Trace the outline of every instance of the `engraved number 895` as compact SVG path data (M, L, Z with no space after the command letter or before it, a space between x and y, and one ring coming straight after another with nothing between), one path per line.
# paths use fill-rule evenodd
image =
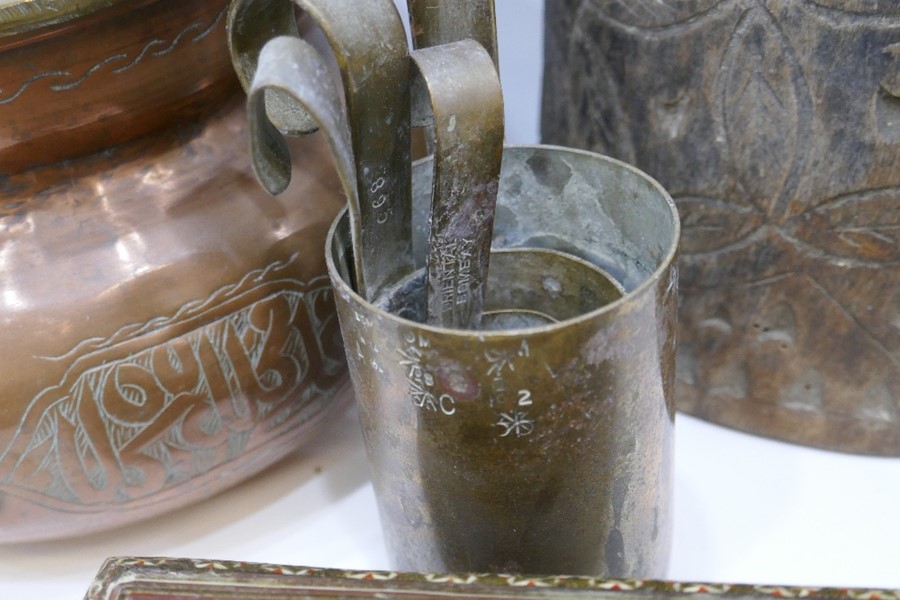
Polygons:
M385 223L390 215L390 211L378 211L381 207L385 205L388 199L388 193L382 193L372 200L371 203L372 208L377 211L376 222L380 224ZM387 183L385 177L381 176L375 180L370 187L370 190L373 194L384 188Z

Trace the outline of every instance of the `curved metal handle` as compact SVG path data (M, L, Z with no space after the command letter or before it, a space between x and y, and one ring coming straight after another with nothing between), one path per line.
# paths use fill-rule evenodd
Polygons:
M411 243L411 190L409 52L402 20L392 0L293 0L295 4L312 17L325 35L337 59L345 94L356 179L357 211L351 213L357 289L366 299L372 299L389 286L399 281L413 270ZM275 31L296 34L297 29L291 0L234 0L229 13L229 42L235 67L244 80L256 67L257 48ZM276 88L265 95L266 112L274 125L286 133L311 130L315 124L306 111Z
M265 106L266 93L275 91L292 104L302 108L316 128L321 127L328 140L339 176L351 207L351 212L359 213L355 168L351 146L349 128L341 101L329 78L328 67L315 48L299 37L280 36L268 41L258 56L258 65L248 91L248 112L251 154L254 170L259 180L269 193L276 195L284 191L290 182L292 165L289 150L282 133L271 122Z
M245 92L249 93L263 47L270 39L280 36L300 36L291 0L233 0L229 6L226 25L228 47L234 69ZM269 118L278 129L288 135L310 134L318 130L315 120L294 102L275 89L265 93L265 102Z
M496 14L494 0L406 0L410 18L410 27L415 48L420 49L468 39L473 39L481 44L490 54L495 65L499 69L496 30Z
M416 50L468 39L472 39L480 43L490 54L499 73L499 63L496 30L496 17L494 0L407 0L408 11L413 44ZM423 126L426 121L422 116L426 114L427 99L414 94L413 126Z
M301 38L290 36L279 36L267 42L258 55L258 62L248 93L248 114L252 164L257 177L267 191L273 194L281 193L290 183L292 164L289 150L282 133L271 123L266 106L267 95L276 91L282 99L302 109L314 125L321 128L329 143L340 180L348 199L351 221L360 222L359 198L357 194L356 173L346 115L337 91L331 81L327 65L315 48ZM355 268L362 273L361 255L355 252Z
M499 78L491 56L480 44L472 40L465 40L430 48L417 50L411 53L417 73L412 85L422 87L422 96L430 99L435 135L434 172L430 229L426 270L427 290L426 314L429 323L443 326L474 329L480 325L489 260L504 137L502 95Z

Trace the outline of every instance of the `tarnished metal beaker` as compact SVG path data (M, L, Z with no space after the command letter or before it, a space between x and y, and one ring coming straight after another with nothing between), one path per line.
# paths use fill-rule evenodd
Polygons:
M680 229L673 202L660 185L626 164L584 151L539 146L505 148L494 231L494 248L543 248L563 251L599 266L623 284L625 295L604 306L552 324L515 330L477 331L433 327L390 313L364 300L352 287L349 226L346 212L332 227L326 250L373 479L388 546L398 569L433 571L508 571L653 577L664 575L670 547L675 319L677 289L676 250ZM416 164L413 174L413 253L419 269L424 263L432 168L428 159ZM553 291L552 272L545 284Z

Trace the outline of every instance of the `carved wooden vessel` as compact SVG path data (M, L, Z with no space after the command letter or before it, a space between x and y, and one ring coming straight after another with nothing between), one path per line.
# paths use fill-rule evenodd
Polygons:
M340 335L324 264L323 248L328 226L343 203L325 144L316 139L301 140L295 151L305 162L288 191L276 200L260 189L251 175L243 102L227 53L224 28L226 1L83 2L61 22L40 23L37 17L0 36L0 352L0 543L80 534L145 518L200 500L255 473L297 447L339 403L334 401L346 378Z
M900 4L863 0L699 0L691 2L628 0L567 0L548 3L543 128L544 140L594 149L635 164L658 179L675 196L684 224L681 269L678 389L679 408L718 423L801 443L854 452L900 455Z

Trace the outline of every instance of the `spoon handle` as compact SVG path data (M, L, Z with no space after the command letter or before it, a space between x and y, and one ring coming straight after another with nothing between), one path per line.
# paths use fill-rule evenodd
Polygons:
M293 4L302 9L322 30L337 61L345 96L353 161L355 166L357 207L351 206L351 233L353 242L356 290L366 298L371 300L387 287L399 281L413 270L411 239L411 183L409 53L403 22L393 0L233 0L229 13L229 45L234 63L243 81L250 77L260 56L259 49L274 32L292 35L297 31ZM275 127L287 134L316 129L310 114L281 90L272 87L264 96L266 114Z
M435 143L431 217L426 268L426 316L430 324L448 327L475 329L480 324L488 267L503 145L503 100L497 71L489 54L480 44L472 40L464 40L430 48L415 50L411 54L415 68L413 83L429 101L433 117Z
M466 39L473 39L481 44L490 54L495 66L499 70L495 9L494 0L407 0L411 34L414 48L421 49ZM429 121L428 99L413 91L412 125L416 127L427 126ZM434 150L429 146L429 154Z

